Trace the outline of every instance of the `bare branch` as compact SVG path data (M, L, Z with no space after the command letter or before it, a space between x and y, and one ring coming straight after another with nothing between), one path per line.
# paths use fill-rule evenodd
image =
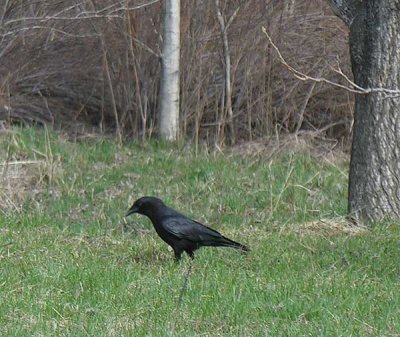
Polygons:
M28 27L24 27L2 34L0 34L0 37L6 37L11 35L15 35L22 32L28 32L34 30L49 30L54 33L54 32L71 37L78 38L98 37L100 35L98 34L72 34L59 29L53 28L55 27L41 26L32 26Z
M234 144L235 140L235 137L233 121L232 98L231 70L231 61L229 48L228 33L228 29L231 24L238 13L240 7L237 7L234 12L230 17L227 22L221 12L219 0L215 0L215 5L217 13L217 17L220 27L221 34L221 38L223 43L223 49L225 65L225 95L224 100L226 100L226 107L223 105L222 111L226 109L228 116L228 125L230 129L231 135L231 140Z
M5 25L9 25L20 22L33 21L45 22L50 21L75 20L81 20L103 18L115 18L124 19L124 12L127 11L136 10L148 6L153 5L161 0L154 0L147 3L145 3L131 7L124 6L114 9L111 8L115 7L115 4L108 6L102 9L94 11L85 11L78 13L73 16L65 16L65 13L67 13L82 4L76 4L64 9L58 13L54 15L49 16L31 17L24 17L16 19L8 20L5 23ZM62 13L64 16L61 16Z
M160 53L157 52L152 49L144 43L138 39L133 37L132 36L132 40L136 42L138 45L151 54L159 58L161 57Z
M226 24L225 30L227 31L229 28L231 24L237 15L239 11L240 7L240 6L236 8L234 12L230 17L227 23Z
M134 7L122 7L115 10L110 13L113 14L115 12L126 11L126 10L130 11L131 10L135 10L149 6L161 1L162 0L154 0L147 3L145 3L133 6Z
M52 27L45 24L49 22L62 21L74 21L98 19L125 19L125 13L134 10L150 6L156 3L160 2L160 0L152 0L139 4L129 6L128 1L123 5L116 3L107 6L98 10L94 10L76 11L85 3L82 2L74 4L59 11L52 15L22 17L6 20L2 20L5 18L0 18L3 22L4 27L14 25L13 29L0 33L0 38L4 38L20 34L21 33L28 33L40 30L49 30L51 34L58 33L65 36L76 38L83 38L98 37L101 35L97 33L91 34L76 34ZM158 57L161 56L160 55L142 42L136 38L132 39L146 51ZM21 23L25 24L23 27L15 25Z
M308 80L320 83L326 83L336 87L341 88L353 93L358 94L383 93L386 98L400 98L400 89L391 89L379 87L365 88L358 85L342 72L340 68L333 70L340 75L348 82L350 86L347 86L330 80L323 77L313 77L303 73L292 66L287 62L265 28L266 27L262 27L262 30L271 45L276 52L278 56L279 61L298 79L304 81Z

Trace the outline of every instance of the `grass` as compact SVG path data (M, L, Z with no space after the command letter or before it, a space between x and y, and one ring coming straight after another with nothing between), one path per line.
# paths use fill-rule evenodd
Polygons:
M351 227L343 220L346 210L346 162L328 163L305 151L280 154L266 160L261 156L213 153L203 150L196 156L192 147L179 144L174 146L152 142L144 144L132 143L119 146L111 140L95 138L72 143L59 134L29 129L17 129L0 136L0 163L9 162L15 164L1 167L0 219L0 336L400 336L399 251L400 228L395 225L385 224L366 230ZM156 235L147 219L136 215L127 221L122 217L134 199L144 195L157 195L176 208L252 248L251 254L243 255L234 250L205 248L198 251L180 303L179 298L190 263L186 256L180 265L173 263L173 254Z

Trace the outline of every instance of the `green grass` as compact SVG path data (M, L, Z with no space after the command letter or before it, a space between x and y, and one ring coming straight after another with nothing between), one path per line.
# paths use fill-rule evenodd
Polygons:
M180 144L174 146L152 142L146 144L132 143L119 146L110 139L94 139L72 143L60 135L43 131L17 129L0 137L0 162L33 160L38 162L22 165L24 178L17 179L14 188L0 194L1 199L16 197L14 202L3 203L0 212L0 336L361 336L400 336L400 272L399 225L382 225L361 232L344 225L347 189L346 162L330 164L306 152L280 154L267 160L260 156L200 152L196 157L193 148ZM247 256L230 249L204 248L197 251L186 290L178 302L190 261L187 257L177 266L173 261L173 254L157 236L148 220L139 216L130 217L127 224L123 216L134 199L144 195L158 195L170 205L251 247L252 251ZM3 180L14 166L7 171L1 167Z

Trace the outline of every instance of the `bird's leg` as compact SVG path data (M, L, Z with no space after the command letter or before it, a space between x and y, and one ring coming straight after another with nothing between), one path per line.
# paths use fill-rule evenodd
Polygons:
M192 265L193 263L191 260L187 271L184 277L184 282L180 292L178 303L178 308L181 305L185 291L186 291L188 283L188 280L192 269Z
M194 259L194 252L192 250L188 250L186 251L189 256L193 261Z
M175 258L176 262L179 262L181 258L182 250L178 249L174 249Z

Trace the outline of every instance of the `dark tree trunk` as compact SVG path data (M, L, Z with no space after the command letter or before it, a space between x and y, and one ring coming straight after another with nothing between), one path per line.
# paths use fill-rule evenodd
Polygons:
M366 95L357 94L355 100L355 111L349 181L348 211L351 216L357 220L364 223L386 219L395 221L400 219L400 96L391 95L381 92L374 92ZM355 83L364 88L382 88L400 90L400 0L374 0L362 1L328 0L333 8L336 3L352 3L353 12L349 16L351 20L349 25L350 31L350 49L352 66Z

